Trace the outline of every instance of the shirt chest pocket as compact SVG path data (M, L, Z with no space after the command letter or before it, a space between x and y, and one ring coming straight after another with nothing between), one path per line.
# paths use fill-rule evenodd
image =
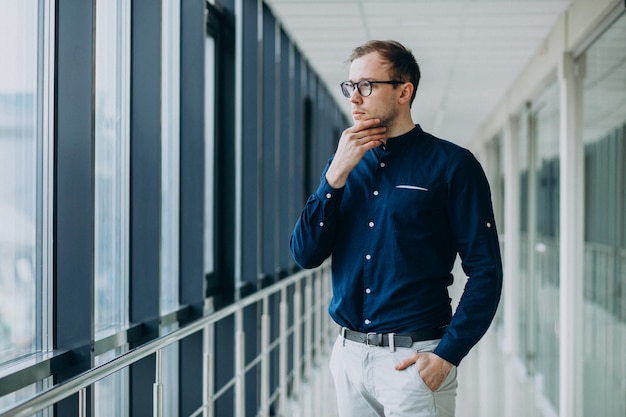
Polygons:
M445 208L440 187L429 185L425 185L410 183L398 183L394 188L389 199L387 207L388 213L393 219L393 222L399 227L407 226L408 227L424 224L430 224L445 215Z

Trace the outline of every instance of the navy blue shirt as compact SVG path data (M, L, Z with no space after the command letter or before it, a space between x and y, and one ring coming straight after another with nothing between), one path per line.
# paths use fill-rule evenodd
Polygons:
M303 268L315 268L332 254L332 279L333 295L329 308L330 315L340 325L359 332L400 333L447 326L446 331L435 353L456 366L488 329L496 311L501 292L502 270L498 239L488 182L478 161L469 151L459 146L432 136L417 126L408 133L388 140L386 145L368 151L349 176L345 188L333 189L325 179L326 167L317 191L310 196L293 231L290 244L295 261ZM448 287L453 282L452 269L458 252L461 258L463 269L469 279L453 319Z

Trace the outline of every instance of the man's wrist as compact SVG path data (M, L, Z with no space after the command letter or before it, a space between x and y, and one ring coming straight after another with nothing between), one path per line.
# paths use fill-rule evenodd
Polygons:
M436 354L434 354L439 360L444 367L445 367L448 372L454 365L445 359L440 356Z
M326 181L331 187L335 189L339 189L344 187L346 182L347 176L343 176L335 174L331 169L329 169L326 174Z

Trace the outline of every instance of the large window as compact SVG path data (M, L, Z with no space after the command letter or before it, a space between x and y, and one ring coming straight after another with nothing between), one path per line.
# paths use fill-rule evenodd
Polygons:
M51 263L52 173L51 165L53 84L52 80L53 34L54 11L45 2L34 0L3 1L0 16L0 54L2 61L0 68L0 365L21 357L49 349L51 341L49 332L51 319L49 298L52 267ZM43 388L44 381L0 398L0 408L33 394L35 390Z
M559 125L560 115L558 85L554 82L544 92L533 105L530 134L534 145L533 165L532 195L533 201L530 226L533 228L531 264L532 296L536 301L536 312L533 316L535 322L531 324L531 330L536 336L534 343L537 372L541 389L556 411L559 407L559 291L559 223L560 215L559 192L560 186Z
M214 218L215 198L215 129L216 99L216 44L215 39L211 36L207 36L205 42L205 93L204 97L205 101L204 134L204 148L205 152L204 165L204 171L205 175L204 184L204 240L203 273L206 278L214 273L215 265L214 252L215 254L215 222Z
M122 0L96 2L95 63L95 125L94 268L94 330L96 341L125 329L128 324L128 312L129 194L129 164L130 42L130 2ZM115 402L108 401L114 392L123 393L127 377L126 372L106 378L95 385L96 407L98 415L124 415L127 408L124 397ZM124 347L119 347L95 358L97 364L120 354Z
M273 32L280 35L280 64L272 53L267 64L278 71L266 91L280 85L281 101L269 104L288 118L260 119L262 57L258 27L264 5L257 1L184 2L180 0L145 1L117 0L78 1L0 0L0 285L0 409L4 410L48 387L64 383L128 352L188 323L212 307L221 308L235 298L235 280L256 287L260 263L258 241L262 195L257 186L262 124L275 124L274 145L293 153L280 153L281 165L294 171L266 169L271 188L301 185L299 127L302 98L307 95L310 113L321 113L310 121L312 160L329 157L327 144L338 137L337 121L341 113L291 40L272 17ZM93 417L152 414L156 362L151 356L94 383L83 392L65 397L40 415L75 415L84 407ZM163 386L163 415L195 415L203 400L203 341L198 332L163 350L158 363ZM268 230L289 231L301 207L300 192L281 195L282 215L271 214L277 222L263 226ZM214 371L217 380L232 374L233 348L218 338L214 345L221 358ZM254 306L245 347L254 350L259 335ZM220 415L232 415L232 389L225 392L218 406L229 409ZM285 242L283 254L266 259L272 274L288 250ZM284 215L291 194L299 198L293 214ZM313 137L318 125L325 125L322 142ZM260 389L252 387L245 399L255 399ZM287 372L296 365L298 354L287 362ZM251 369L251 382L258 380L255 369ZM275 372L269 386L276 387Z
M160 254L160 312L162 316L177 310L179 306L179 292L180 235L179 231L180 211L180 15L181 17L180 0L164 0L162 4L161 37L161 75L162 96L161 105L161 137L162 141L161 164L161 231ZM163 379L168 386L164 393L164 415L177 415L179 406L178 385L179 371L178 362L179 348L178 344L173 344L162 351ZM175 330L179 325L175 322L161 328L162 334Z
M623 45L626 38L626 16L622 15L578 60L579 74L583 75L582 83L583 133L585 160L585 254L583 327L584 331L584 365L583 369L584 415L614 417L626 415L626 397L623 390L626 385L626 364L624 353L626 337L626 50Z
M47 320L50 316L47 298L50 267L49 260L50 243L49 239L51 210L49 197L51 177L49 158L51 154L51 106L50 99L52 90L50 62L52 56L50 34L51 10L41 2L34 0L3 1L0 17L0 55L3 61L0 70L0 364L48 347Z
M162 105L161 126L162 138L161 181L162 188L161 199L161 299L160 305L161 314L165 314L179 308L179 228L180 162L180 0L165 0L163 4L162 33Z
M129 49L129 3L122 0L110 2L97 2L96 15L95 130L95 272L95 331L97 339L127 324L128 274L129 176Z
M530 190L529 186L532 173L529 167L530 163L530 146L532 142L529 139L529 115L526 108L520 112L515 134L519 141L514 148L517 155L518 167L517 178L519 182L519 217L518 224L520 239L518 247L519 267L519 299L518 306L519 340L518 351L523 362L529 370L533 370L534 344L534 332L531 326L534 320L536 310L530 268L530 245L532 234L529 227Z

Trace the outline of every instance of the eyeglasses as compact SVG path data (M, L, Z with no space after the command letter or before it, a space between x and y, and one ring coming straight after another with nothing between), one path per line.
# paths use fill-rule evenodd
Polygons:
M388 84L395 85L405 83L402 81L393 80L387 81L381 81L361 80L360 82L354 83L350 81L345 81L340 84L342 91L343 95L347 98L351 98L352 94L356 88L361 96L366 97L371 95L372 91L373 84Z

